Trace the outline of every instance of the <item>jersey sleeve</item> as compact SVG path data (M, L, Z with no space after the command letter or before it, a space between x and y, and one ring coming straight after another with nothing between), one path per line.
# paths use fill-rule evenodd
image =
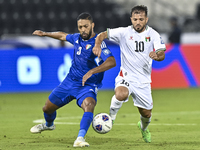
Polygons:
M122 35L124 32L124 28L120 27L118 28L111 29L109 28L107 29L108 39L117 43L120 43Z
M103 41L101 44L101 50L102 48L101 56L100 56L103 61L105 61L108 57L113 56L111 52L107 47L106 43Z
M67 41L74 45L74 34L68 34L66 37L66 41Z
M158 32L157 34L156 30L153 34L153 38L154 38L153 42L154 48L156 52L163 50L165 51L166 49L165 43L164 42L159 34Z

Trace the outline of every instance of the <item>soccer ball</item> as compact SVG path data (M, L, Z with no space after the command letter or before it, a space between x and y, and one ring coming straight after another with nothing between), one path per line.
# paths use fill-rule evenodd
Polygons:
M106 113L100 113L95 116L94 117L92 122L92 126L94 130L98 133L103 134L108 133L112 128L112 120L110 116Z

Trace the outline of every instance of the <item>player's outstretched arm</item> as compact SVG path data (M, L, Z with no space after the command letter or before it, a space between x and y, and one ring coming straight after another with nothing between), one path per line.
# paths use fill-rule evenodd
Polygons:
M116 66L116 62L114 57L112 56L111 56L107 58L106 61L101 64L101 65L90 70L83 76L82 81L82 86L84 86L86 81L87 81L87 79L91 77L93 74L103 72L112 68Z
M149 53L149 57L157 61L161 61L165 59L165 54L164 50L160 50L162 51L158 51L157 53L154 51L153 51Z
M56 32L45 32L40 30L36 30L31 34L41 36L45 36L53 38L64 41L66 40L67 33L61 32L60 31Z
M96 56L100 57L101 55L101 47L100 49L101 44L104 39L108 38L107 33L107 31L103 31L105 32L101 32L100 35L99 33L95 41L95 46L93 48L93 52Z

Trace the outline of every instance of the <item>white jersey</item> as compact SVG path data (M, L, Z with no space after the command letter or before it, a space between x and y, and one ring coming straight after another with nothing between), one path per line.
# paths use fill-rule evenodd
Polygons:
M119 44L120 48L121 62L121 72L120 72L124 78L130 81L140 83L151 83L151 82L152 59L149 57L149 53L154 50L157 52L157 51L164 50L166 49L165 45L160 36L158 32L157 32L153 29L151 27L147 26L145 30L141 33L136 32L132 26L127 26L129 27L121 27L113 29L108 29L108 36L109 40L113 41Z

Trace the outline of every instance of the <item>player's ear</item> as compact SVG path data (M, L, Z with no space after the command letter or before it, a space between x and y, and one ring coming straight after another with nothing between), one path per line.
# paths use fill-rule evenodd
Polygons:
M96 23L92 22L92 28L94 28L95 24Z
M131 23L133 24L132 21L132 15L130 18Z
M148 17L146 17L146 24L148 21Z

